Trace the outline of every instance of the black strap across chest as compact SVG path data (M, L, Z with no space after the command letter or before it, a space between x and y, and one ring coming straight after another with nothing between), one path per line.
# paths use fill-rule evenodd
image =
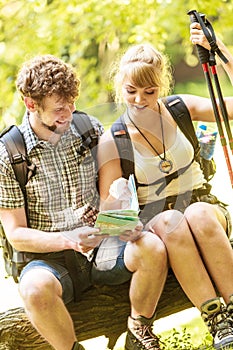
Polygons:
M163 102L168 110L169 110L172 116L181 130L185 135L193 146L195 155L191 162L187 165L170 174L164 176L157 180L152 183L148 184L139 183L136 178L135 173L134 154L132 144L128 130L126 125L124 121L124 114L119 117L113 124L111 128L112 135L115 141L118 151L120 159L122 171L122 175L124 178L128 178L130 174L134 174L137 187L141 187L150 186L158 184L161 184L157 190L155 191L158 196L166 186L174 179L175 179L186 171L190 167L194 160L199 156L200 150L199 144L197 139L190 115L188 110L181 97L176 95L172 95L163 100Z

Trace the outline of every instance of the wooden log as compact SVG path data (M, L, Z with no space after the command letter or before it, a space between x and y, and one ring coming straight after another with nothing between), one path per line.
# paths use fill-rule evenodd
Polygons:
M108 348L112 350L119 336L126 331L127 318L130 313L130 306L128 293L129 287L129 283L123 284L125 285L96 287L89 290L85 293L82 300L77 303L72 303L67 306L74 322L74 325L79 341L85 340L104 335L109 339ZM27 317L22 307L0 312L0 350L19 350L23 349L38 350L52 350L53 348L45 341L41 337L32 326ZM173 274L169 273L165 288L158 306L158 318L166 316L172 313L177 312L192 306L184 294Z
M118 286L112 286L94 287L84 293L82 300L78 303L72 303L67 306L73 320L76 333L79 341L85 340L104 335L109 339L108 349L113 349L118 338L122 333L126 331L127 318L130 313L130 306L128 293L129 287L129 283ZM36 350L51 350L53 349L37 332L32 326L27 317L22 307L0 312L0 350L21 350L25 349ZM175 277L170 270L168 276L157 310L157 319L161 318L186 309L192 307L191 303L185 295Z

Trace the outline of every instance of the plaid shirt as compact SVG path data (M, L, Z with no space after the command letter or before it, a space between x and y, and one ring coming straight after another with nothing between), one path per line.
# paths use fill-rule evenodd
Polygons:
M36 173L28 182L26 186L29 227L45 231L56 231L71 230L78 226L94 224L98 210L99 198L96 188L96 177L95 164L92 156L90 150L81 151L82 139L72 124L68 131L62 135L60 140L55 146L47 141L39 140L32 130L27 115L25 115L20 129L24 136L26 144L29 159L36 165ZM4 145L0 141L0 208L19 208L25 205L24 198L18 182L16 179L12 168ZM95 118L91 117L91 119L97 135L103 134L103 127Z

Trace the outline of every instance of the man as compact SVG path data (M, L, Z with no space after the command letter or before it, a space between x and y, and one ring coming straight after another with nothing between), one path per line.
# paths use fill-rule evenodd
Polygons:
M22 192L13 172L6 149L0 142L0 217L8 239L17 250L25 252L34 257L23 270L20 277L19 290L29 319L38 332L57 350L85 349L78 343L71 318L66 308L66 304L73 300L76 292L80 293L93 283L110 284L119 284L131 279L130 293L131 307L131 315L128 322L127 349L160 349L158 339L151 331L157 303L163 288L167 273L167 258L164 246L157 236L147 232L143 232L140 223L134 231L128 231L118 239L98 234L100 230L93 227L98 212L99 200L96 188L96 169L89 149L83 150L81 137L72 123L75 101L79 95L80 82L72 67L54 56L46 55L36 57L23 65L18 75L17 86L26 107L26 112L20 128L25 140L29 159L36 166L36 172L26 185L27 206ZM82 272L75 277L71 272L66 252L73 253L72 264L82 265ZM95 118L91 118L97 137L103 133L103 127ZM113 253L112 245L117 246L117 254ZM92 257L93 248L101 246L95 252ZM92 268L92 281L88 279Z

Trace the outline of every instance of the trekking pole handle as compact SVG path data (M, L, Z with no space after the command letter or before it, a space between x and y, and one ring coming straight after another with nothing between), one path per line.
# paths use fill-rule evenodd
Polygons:
M201 64L204 64L209 62L209 59L210 55L209 50L208 50L201 46L197 44L197 48L199 59ZM197 10L190 10L188 13L188 14L190 17L191 24L192 23L200 23L202 27L204 24L205 26L203 19L205 20L205 15L203 14L199 14L195 11ZM201 21L202 23L199 22Z

